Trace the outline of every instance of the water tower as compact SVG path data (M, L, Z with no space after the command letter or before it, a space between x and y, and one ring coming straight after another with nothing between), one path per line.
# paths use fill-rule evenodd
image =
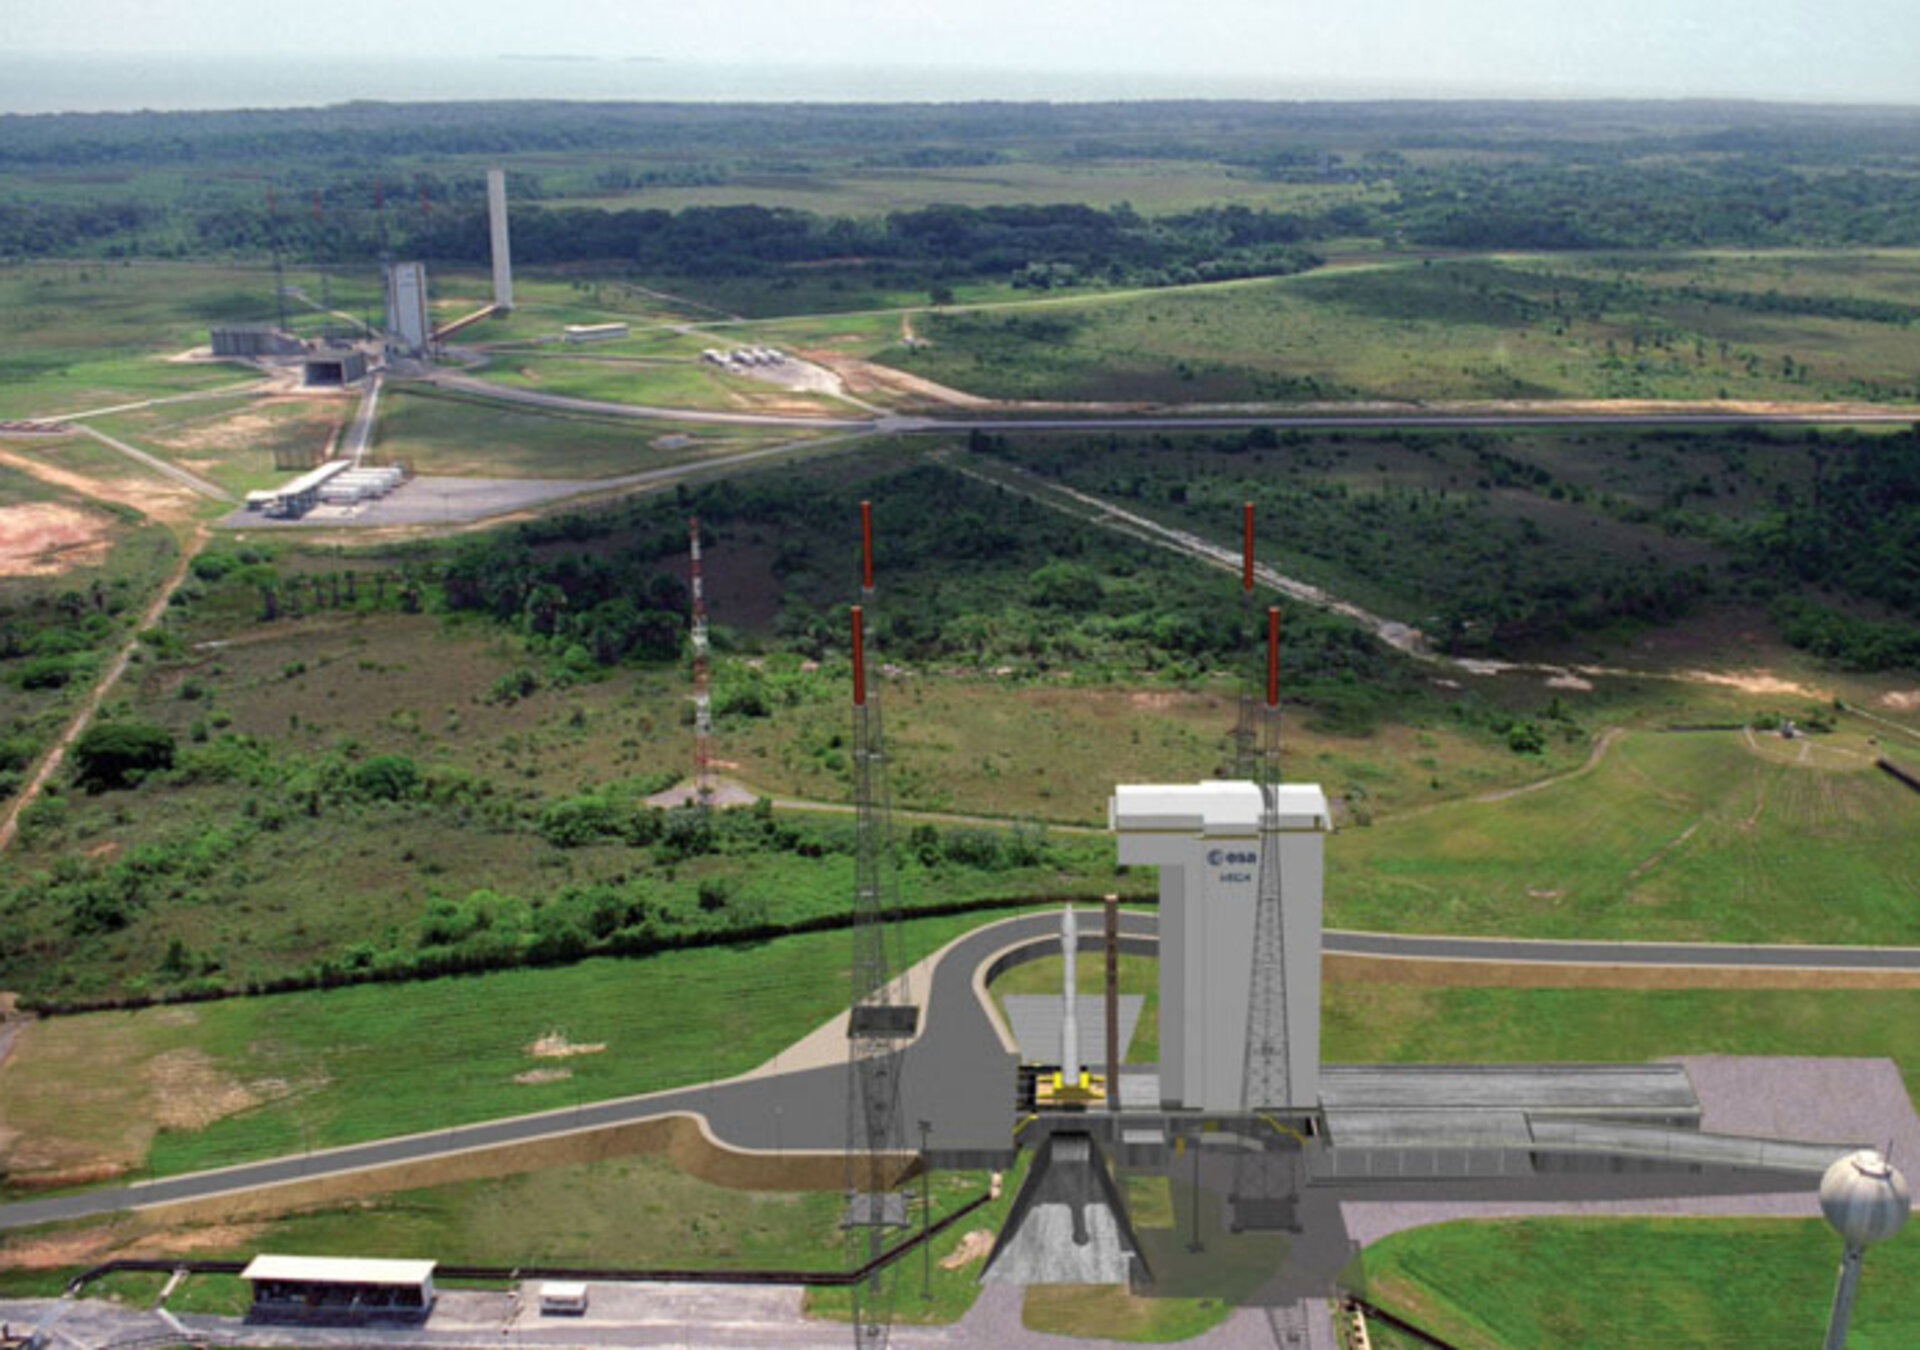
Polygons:
M1861 1149L1834 1162L1825 1173L1820 1188L1820 1202L1827 1221L1841 1234L1845 1245L1824 1350L1843 1350L1865 1247L1893 1237L1905 1223L1910 1209L1910 1193L1904 1177L1877 1151Z

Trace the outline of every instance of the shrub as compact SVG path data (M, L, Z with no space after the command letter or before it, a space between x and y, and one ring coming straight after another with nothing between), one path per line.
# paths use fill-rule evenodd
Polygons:
M417 794L421 781L419 769L410 757L398 753L373 756L355 768L352 775L354 792L369 799L395 801L407 799Z
M125 787L138 782L150 772L171 768L175 758L176 744L172 735L163 728L144 723L101 723L92 727L79 738L74 750L78 783L89 791L96 792Z

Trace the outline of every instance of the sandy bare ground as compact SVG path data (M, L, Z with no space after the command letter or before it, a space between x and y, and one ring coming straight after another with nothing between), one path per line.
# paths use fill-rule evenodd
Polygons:
M140 475L112 478L101 478L77 473L39 459L0 447L0 463L49 483L89 497L118 502L167 521L180 522L190 519L195 510L193 493L181 486L156 481Z
M78 508L52 503L24 503L0 508L0 576L26 577L57 575L78 566L95 564L103 560L108 547L108 520Z
M21 813L36 800L62 764L67 752L93 719L105 697L124 672L138 644L138 634L158 622L175 590L185 580L192 560L208 540L205 527L196 525L184 544L174 570L159 589L138 622L131 627L125 642L108 664L74 718L40 760L30 777L0 816L0 851L4 851L16 837Z

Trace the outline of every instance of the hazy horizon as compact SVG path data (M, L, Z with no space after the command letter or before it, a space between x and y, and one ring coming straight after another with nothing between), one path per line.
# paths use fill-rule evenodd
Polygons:
M1337 10L1264 0L1217 0L1207 7L1143 0L1116 7L1101 0L971 0L967 2L818 0L807 6L756 0L700 8L607 0L551 0L534 14L510 0L422 0L363 25L342 25L338 10L267 7L239 0L10 0L0 107L12 111L312 105L319 101L407 97L409 77L429 81L418 97L682 98L703 101L953 101L968 97L1073 101L1113 98L1456 98L1734 100L1804 104L1915 106L1913 71L1920 68L1920 9L1907 0L1510 0L1349 0ZM327 83L318 95L287 87L279 103L262 103L206 77L255 64L286 74L308 68ZM195 104L167 100L187 67L199 67ZM455 93L438 93L428 75L436 69ZM94 71L123 84L93 83Z

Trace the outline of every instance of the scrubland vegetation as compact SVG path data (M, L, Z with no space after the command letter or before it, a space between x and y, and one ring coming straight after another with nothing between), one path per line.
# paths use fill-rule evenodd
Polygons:
M0 986L43 1008L167 1004L46 1018L19 1037L0 1096L0 1171L18 1182L187 1169L716 1077L763 1061L843 1004L853 834L845 611L857 591L856 500L880 513L876 622L906 946L917 957L1001 907L1109 891L1148 900L1154 878L1117 869L1101 825L1114 782L1217 773L1254 652L1229 576L1131 535L1074 491L1232 549L1241 501L1257 503L1263 564L1425 635L1425 655L1382 645L1364 624L1285 600L1285 768L1335 799L1327 911L1333 925L1554 936L1914 943L1915 796L1872 764L1920 760L1920 435L1913 430L1471 429L1030 434L897 440L444 537L216 530L53 787L26 815L0 884ZM338 436L347 399L257 399L249 369L170 360L216 324L274 318L268 236L285 251L293 326L311 335L373 309L379 246L428 259L444 319L485 293L481 167L509 164L521 307L467 331L478 373L502 386L697 408L854 405L709 372L701 348L765 342L863 374L886 366L981 399L1280 405L1554 400L1915 403L1915 118L1897 111L1445 106L446 109L9 119L0 161L0 416L51 415L192 394L90 423L237 493L280 480ZM1324 1052L1333 1060L1606 1059L1693 1052L1890 1054L1915 1081L1911 992L1443 988L1330 984ZM90 439L0 440L0 509L56 505L91 521L97 546L0 588L0 787L16 788L133 626L203 509L123 490L143 470ZM1721 1263L1720 1242L1815 1272L1811 1229L1535 1224L1403 1235L1371 1269L1440 1330L1514 1344L1633 1343L1584 1295L1617 1251L1649 1270ZM389 386L373 450L424 473L598 481L781 443L787 432L504 405L468 391ZM566 1177L477 1185L287 1221L273 1240L327 1250L349 1225L395 1243L476 1237L505 1206L540 1215ZM704 529L720 772L758 803L714 814L647 800L685 778L692 742L684 555L689 515ZM814 1242L828 1211L758 1199L713 1208L715 1261ZM1665 1289L1629 1319L1664 1336L1721 1335L1720 1317ZM1196 1330L1224 1306L1103 1309L1129 1335ZM268 163L323 207L266 219L254 173ZM552 1032L607 1048L530 1079L528 1046ZM554 347L558 326L619 319L633 334L591 354ZM636 1162L583 1179L610 1197L672 1185ZM859 396L913 412L955 395L880 383ZM1132 1054L1156 1051L1150 965L1126 969L1150 1000ZM1732 1273L1724 1289L1765 1305L1785 1286ZM934 1312L963 1308L968 1275L941 1275ZM1030 1311L1048 1326L1090 1315L1072 1299ZM1863 1305L1860 1337L1906 1334ZM1044 963L1003 983L1044 988Z

